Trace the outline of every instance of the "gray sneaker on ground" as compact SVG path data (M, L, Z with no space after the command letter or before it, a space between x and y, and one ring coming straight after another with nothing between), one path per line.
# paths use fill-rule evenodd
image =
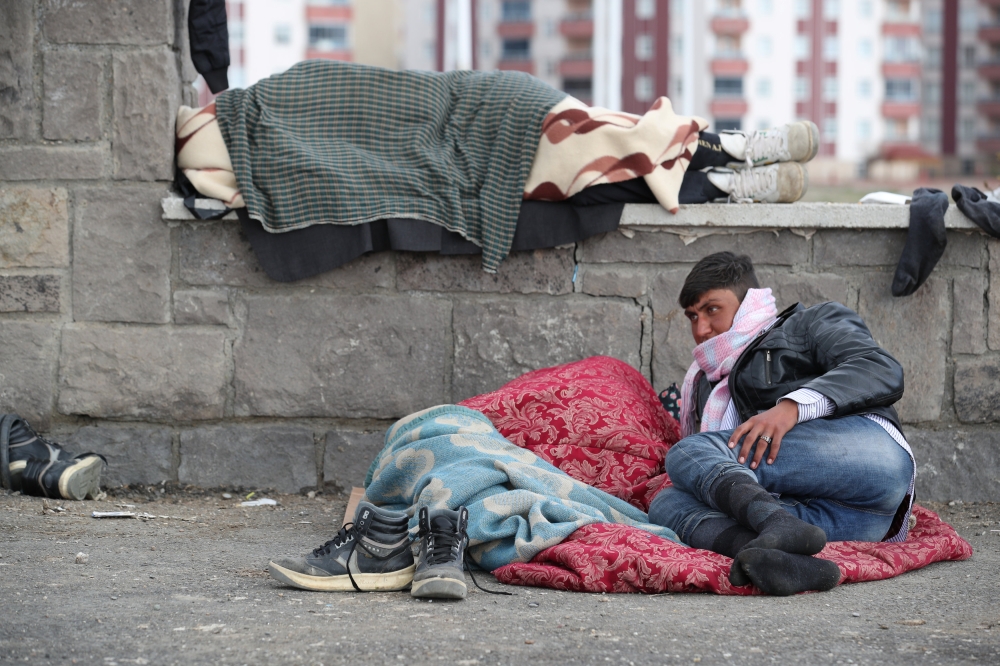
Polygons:
M347 523L335 537L303 558L286 558L269 562L268 569L273 578L297 588L320 591L393 591L405 589L413 580L414 565L408 530L408 515L404 512L387 510L363 501L358 506L353 523Z
M429 509L425 506L419 510L419 539L420 547L411 590L412 597L450 599L465 599L467 592L464 571L464 557L467 540L468 509L461 505L457 511L445 509Z

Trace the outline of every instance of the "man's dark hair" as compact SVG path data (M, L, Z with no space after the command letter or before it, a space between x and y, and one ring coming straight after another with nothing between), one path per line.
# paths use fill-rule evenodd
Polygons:
M687 276L679 297L679 303L683 309L693 306L705 292L717 289L728 289L734 293L741 303L750 288L760 288L750 256L739 255L726 251L706 256L698 261Z

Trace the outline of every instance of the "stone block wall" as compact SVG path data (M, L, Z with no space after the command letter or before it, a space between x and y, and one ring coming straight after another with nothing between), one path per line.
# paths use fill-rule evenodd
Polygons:
M108 484L179 482L207 486L267 487L292 492L314 487L347 488L360 483L388 425L408 412L486 392L529 370L605 353L638 367L658 389L683 378L694 343L675 298L690 266L707 253L729 248L750 254L781 305L838 300L860 311L877 339L905 365L908 392L899 407L920 466L918 493L932 499L1000 500L1000 243L975 232L950 232L948 249L930 280L912 297L895 300L888 291L905 232L874 229L724 230L695 239L683 230L623 230L558 249L514 254L495 276L481 272L479 258L387 253L368 256L323 276L287 285L264 276L236 221L199 222L161 213L161 201L170 194L173 119L179 102L193 99L181 0L21 0L0 4L0 161L0 410L17 412L72 447L108 455ZM850 217L845 207L830 207L830 216Z

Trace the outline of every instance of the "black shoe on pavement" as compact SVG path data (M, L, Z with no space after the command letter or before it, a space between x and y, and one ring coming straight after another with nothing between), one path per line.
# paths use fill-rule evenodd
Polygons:
M102 458L95 454L84 454L77 459L52 461L33 459L27 460L20 474L20 489L23 494L55 499L80 500L96 497L100 491L100 476L104 462Z
M393 591L405 589L413 580L414 566L408 531L408 517L405 512L385 510L362 500L359 505L353 523L347 523L335 537L303 558L286 558L269 562L268 569L272 577L288 585L306 590L329 591Z
M463 505L456 511L445 509L429 509L425 506L419 510L419 530L420 547L411 590L411 596L420 598L465 599L467 591L463 566L465 549L468 542L467 532L468 510Z
M100 491L100 476L105 459L97 453L71 454L60 445L49 441L37 434L25 420L14 414L0 416L0 486L30 495L77 500L96 496Z

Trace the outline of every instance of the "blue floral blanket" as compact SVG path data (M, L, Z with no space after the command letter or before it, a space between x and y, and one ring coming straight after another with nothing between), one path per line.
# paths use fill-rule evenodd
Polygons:
M418 507L457 509L461 504L469 508L469 555L482 567L490 571L513 562L526 562L539 552L563 541L581 526L599 522L625 524L679 542L673 530L649 523L646 514L620 499L574 479L536 455L507 441L484 414L456 405L442 405L418 412L398 421L387 431L385 448L374 460L365 483L368 502L411 513L410 532L416 534Z

